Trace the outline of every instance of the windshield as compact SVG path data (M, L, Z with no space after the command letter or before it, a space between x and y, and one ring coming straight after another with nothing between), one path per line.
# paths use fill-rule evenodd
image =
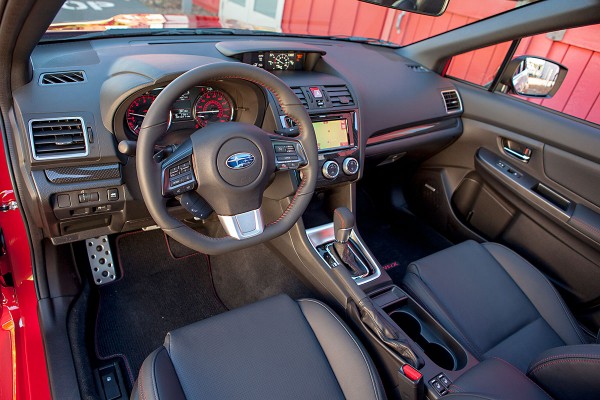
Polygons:
M281 33L326 36L346 36L371 38L401 45L407 45L515 8L533 1L495 0L451 0L445 13L440 18L408 13L354 0L112 0L108 1L70 0L64 3L49 30L74 31L104 31L110 29L133 29L234 28L269 31Z

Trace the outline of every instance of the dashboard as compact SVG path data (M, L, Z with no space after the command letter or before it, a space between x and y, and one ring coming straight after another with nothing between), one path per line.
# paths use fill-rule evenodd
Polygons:
M195 67L217 62L246 63L266 70L280 78L292 89L312 119L319 150L317 191L325 191L358 181L367 166L381 164L392 158L441 148L457 138L462 131L460 116L462 109L449 109L447 99L454 100L460 96L451 82L403 57L394 49L356 43L304 38L252 38L211 35L207 37L127 37L37 45L31 58L32 81L14 92L15 118L12 124L19 162L25 202L46 237L56 244L67 243L101 235L139 229L153 224L140 193L135 164L135 146L146 113L163 89L181 74ZM209 125L233 121L254 125L271 134L292 137L298 134L298 128L285 114L272 93L254 83L232 77L202 83L183 91L170 108L170 123L158 145L157 153L170 146L178 146L193 134ZM282 148L276 159L279 171L273 177L279 188L298 186L300 176L294 170L295 162ZM46 84L54 74L68 74L75 82L64 84ZM167 203L178 218L187 218L176 198ZM268 197L282 200L294 191L270 189Z

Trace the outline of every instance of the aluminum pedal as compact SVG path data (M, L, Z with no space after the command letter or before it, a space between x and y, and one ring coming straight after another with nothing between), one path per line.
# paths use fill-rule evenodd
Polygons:
M85 240L88 257L94 281L97 286L100 286L111 282L115 280L117 275L109 242L108 237L105 235L99 237Z

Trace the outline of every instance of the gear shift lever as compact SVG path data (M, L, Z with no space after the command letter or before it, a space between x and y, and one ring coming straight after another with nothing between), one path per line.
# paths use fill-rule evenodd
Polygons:
M354 216L348 208L344 207L341 207L334 210L334 228L335 238L334 247L337 254L341 260L350 270L352 276L361 276L369 272L366 268L363 263L359 261L350 247L349 238L355 223Z

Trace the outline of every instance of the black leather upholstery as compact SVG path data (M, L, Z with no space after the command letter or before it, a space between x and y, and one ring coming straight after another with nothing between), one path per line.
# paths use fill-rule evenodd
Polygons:
M484 361L468 371L452 384L450 386L449 390L452 395L447 398L480 398L500 400L516 400L520 399L535 400L551 400L551 397L515 367L500 359L493 358ZM477 396L475 397L463 397L465 396Z
M164 346L154 352L144 361L131 398L144 400L157 399L317 399L385 399L381 383L373 364L363 347L345 324L326 305L314 300L295 302L286 296L278 296L204 320L169 333L165 340Z
M489 243L481 245L473 241L468 241L412 263L409 267L403 283L404 288L438 320L449 332L480 360L496 357L506 360L525 373L531 361L542 351L559 346L585 343L584 337L570 312L554 288L538 270L514 252L499 244Z
M600 397L600 345L596 344L564 346L547 350L536 357L528 369L528 375L535 380L550 394L557 399L568 400L596 399Z

